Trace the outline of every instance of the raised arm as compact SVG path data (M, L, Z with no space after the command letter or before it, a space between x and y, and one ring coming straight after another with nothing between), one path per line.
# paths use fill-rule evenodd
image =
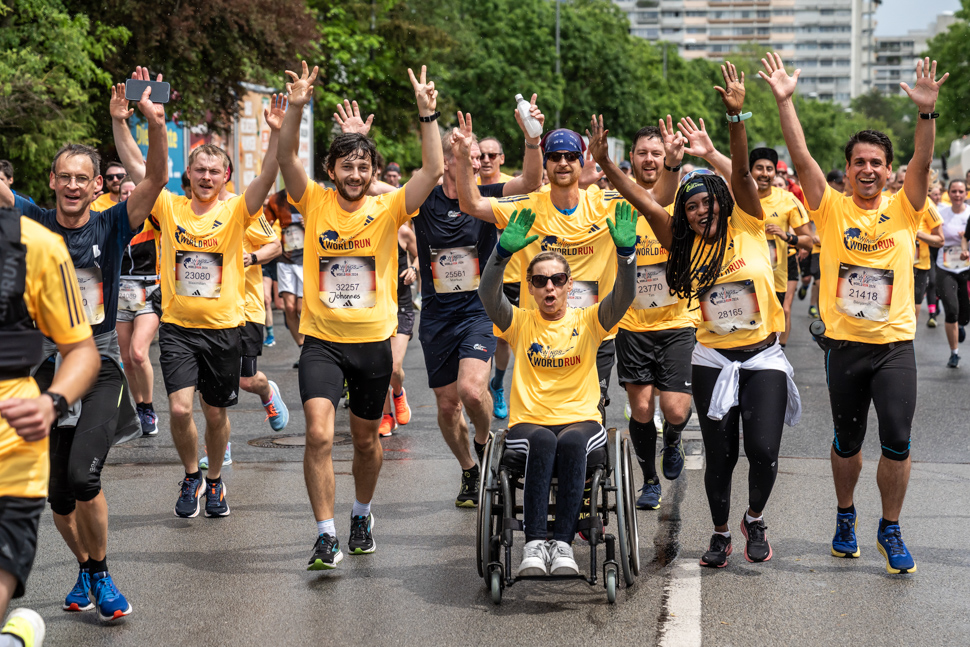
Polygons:
M759 76L769 84L778 105L781 126L783 135L797 173L810 210L818 210L827 185L825 178L825 174L811 155L807 145L802 127L798 119L792 98L801 69L796 69L793 75L789 76L785 70L781 57L776 53L768 53L762 60L765 72L759 71Z
M538 190L542 182L542 156L539 146L541 136L532 138L528 136L520 114L516 108L515 118L525 138L525 151L523 161L522 175L507 182L503 188L503 196L521 195ZM537 119L540 125L544 125L544 116L536 105L537 95L533 94L530 103L530 114Z
M932 161L935 142L935 117L925 119L920 116L917 120L914 136L914 154L908 168L904 182L904 192L912 205L918 212L925 204L928 191L930 166ZM937 61L931 61L928 57L917 62L917 83L911 88L901 81L900 86L917 106L920 114L933 115L940 87L948 77L948 72L936 82Z
M589 150L617 191L646 218L662 246L669 250L672 243L672 228L670 215L650 196L649 191L637 185L635 181L626 176L609 158L607 140L608 130L604 129L602 114L598 118L594 115L591 120L590 130L586 133L589 140Z
M451 136L451 143L452 153L457 165L456 182L460 208L462 212L489 223L495 223L496 219L488 199L482 196L476 184L471 159L472 129L472 116L458 111L459 128L454 129Z
M529 236L528 233L534 221L535 215L529 208L512 213L496 247L489 258L480 280L479 295L487 314L494 324L503 332L508 329L512 322L514 309L504 293L503 282L505 267L514 254L524 249L539 237L535 235Z
M607 218L609 230L617 249L618 270L614 287L601 303L598 313L600 323L605 330L611 329L620 322L635 298L636 278L636 222L637 214L632 209L629 203L622 203L616 206L614 222Z
M258 213L268 194L274 187L279 171L280 165L277 159L279 135L287 110L287 99L282 95L275 94L271 96L268 108L264 110L264 118L270 130L270 135L260 174L249 184L244 194L247 208L249 215Z
M316 79L319 70L316 66L310 71L305 61L302 61L302 73L299 77L294 72L287 70L286 73L293 81L286 84L287 94L287 110L278 134L277 159L284 180L287 193L294 202L299 202L306 192L308 177L298 155L300 127L304 107L311 101L313 93L313 83Z
M422 121L420 125L422 145L422 167L414 172L405 187L405 207L408 214L414 212L424 203L443 175L444 169L443 153L437 123L433 121ZM409 67L408 73L415 92L419 117L425 118L434 115L436 111L436 102L438 94L433 81L427 82L427 67L422 65L419 80Z
M690 116L681 119L677 126L680 131L688 141L688 145L685 149L686 153L705 160L716 172L727 180L729 185L732 171L731 159L716 149L706 130L703 118L699 119L700 128L695 123Z
M132 231L139 231L151 212L160 193L168 182L168 139L164 104L152 102L150 98L151 89L147 87L137 105L147 122L149 143L144 178L132 192L126 203L129 222ZM136 68L136 74L147 76L147 68Z
M680 174L676 171L668 171L667 168L676 168L680 166L685 152L686 138L673 127L672 117L668 114L666 118L666 123L663 119L659 120L665 155L663 163L665 167L653 189L653 198L660 205L665 206L673 203L679 184Z
M763 220L764 216L757 190L757 185L750 171L748 160L748 145L745 125L743 121L729 122L730 149L732 162L731 185L736 204L746 213ZM715 86L722 99L728 115L737 116L742 114L745 92L743 71L739 75L734 65L727 61L721 68L726 87Z
M111 98L109 102L109 113L111 118L114 143L120 160L125 168L126 172L136 185L140 184L146 173L145 161L141 151L132 135L127 121L135 111L129 108L129 103L125 97L125 84L121 83L113 86L111 90ZM147 80L147 70L139 66L132 75L133 79ZM162 81L162 75L158 74L157 81Z

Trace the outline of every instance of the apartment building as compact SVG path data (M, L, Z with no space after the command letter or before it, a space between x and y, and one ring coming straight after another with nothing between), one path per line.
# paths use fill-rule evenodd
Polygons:
M871 86L886 94L906 94L899 87L900 81L905 81L912 86L916 60L924 54L928 47L928 41L938 34L944 32L957 20L951 11L939 15L927 28L909 31L905 36L875 36L874 41L874 58L869 77Z

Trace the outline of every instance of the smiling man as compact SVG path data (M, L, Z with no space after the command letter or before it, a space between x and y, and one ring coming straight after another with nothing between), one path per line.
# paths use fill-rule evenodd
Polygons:
M123 165L119 162L109 162L106 167L103 176L103 187L104 193L97 197L90 208L96 211L104 211L122 201L121 194L121 189L122 183L127 174Z

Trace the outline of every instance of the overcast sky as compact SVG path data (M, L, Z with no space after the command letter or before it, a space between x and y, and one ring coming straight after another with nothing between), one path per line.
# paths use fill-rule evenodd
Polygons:
M946 11L957 11L960 7L960 0L883 0L882 4L876 10L875 17L877 24L875 31L875 36L890 36L903 35L911 29L922 29L934 22L937 15Z

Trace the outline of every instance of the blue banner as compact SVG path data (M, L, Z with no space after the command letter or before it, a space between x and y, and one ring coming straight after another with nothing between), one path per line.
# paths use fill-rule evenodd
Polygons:
M182 195L181 184L181 177L186 168L185 164L186 156L186 129L168 120L166 124L168 137L168 178L167 189L177 195ZM147 155L148 145L148 131L146 123L135 113L129 120L129 126L133 137L143 156Z

